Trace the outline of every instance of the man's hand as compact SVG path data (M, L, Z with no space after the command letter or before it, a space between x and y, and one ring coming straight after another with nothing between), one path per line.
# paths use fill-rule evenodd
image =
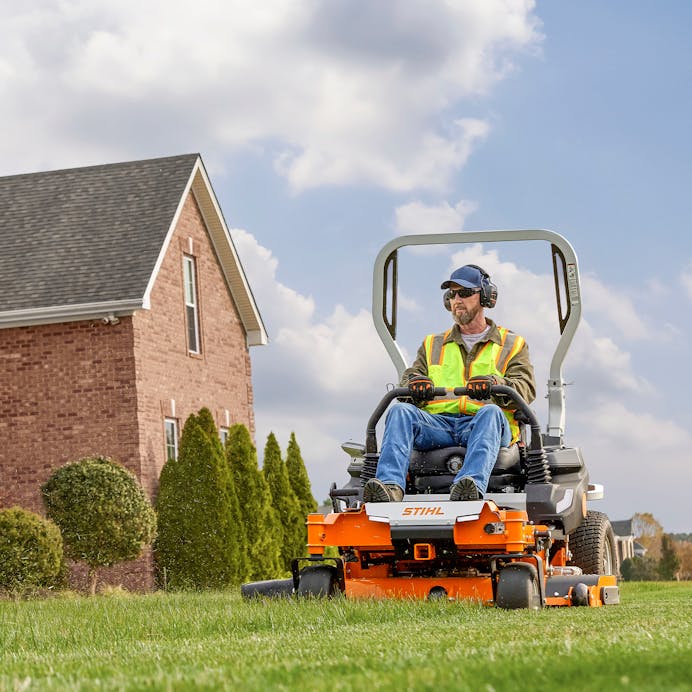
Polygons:
M491 386L497 383L495 376L476 376L469 379L466 386L469 394L469 397L476 400L486 400L491 398Z
M434 383L429 377L422 375L413 375L409 378L409 382L408 386L410 395L415 401L424 401L432 399L434 396Z

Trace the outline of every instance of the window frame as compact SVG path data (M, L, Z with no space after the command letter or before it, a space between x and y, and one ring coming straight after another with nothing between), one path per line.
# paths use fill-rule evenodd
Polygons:
M223 446L225 447L230 431L229 427L225 426L220 426L219 429L219 438Z
M192 355L201 355L202 351L198 284L196 259L193 255L183 254L183 294L185 309L186 341L188 353ZM193 349L190 336L194 336L196 343ZM191 302L187 299L191 296Z
M168 417L164 417L164 437L165 455L166 461L177 461L179 452L178 420L175 418L166 416ZM171 446L169 439L169 426L172 426L173 436L173 443ZM171 457L170 452L172 448L173 456Z

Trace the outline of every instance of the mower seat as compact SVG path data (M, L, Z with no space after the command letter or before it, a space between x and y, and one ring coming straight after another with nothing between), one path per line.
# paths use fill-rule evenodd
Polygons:
M466 447L447 447L427 451L413 450L411 454L409 466L409 478L407 491L413 493L444 493L448 492L458 470L462 465L466 452ZM522 484L520 448L518 444L513 444L509 447L501 447L495 465L492 470L487 492L500 492L508 486L516 487Z

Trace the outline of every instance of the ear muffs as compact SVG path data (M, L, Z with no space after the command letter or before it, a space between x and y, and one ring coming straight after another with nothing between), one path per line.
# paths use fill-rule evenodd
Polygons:
M496 305L498 294L498 290L496 285L490 281L490 275L484 269L477 265L470 264L469 266L478 269L482 276L480 295L480 303L481 307L492 308ZM443 303L446 310L451 311L451 301L450 292L448 289L443 295Z

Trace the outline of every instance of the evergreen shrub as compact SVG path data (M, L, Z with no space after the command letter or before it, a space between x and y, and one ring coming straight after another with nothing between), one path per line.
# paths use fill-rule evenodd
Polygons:
M283 571L280 555L283 533L277 514L272 505L272 498L268 483L258 466L257 453L248 430L243 424L236 424L230 428L226 448L227 459L238 494L243 500L240 504L241 520L247 535L246 551L247 561L247 578L254 581L279 577Z
M301 510L300 504L291 486L286 465L281 457L281 451L274 434L270 432L265 446L263 466L263 472L270 489L273 507L277 513L282 530L281 557L281 563L284 570L290 570L292 558L303 557L305 550L305 523L306 519Z
M226 491L228 504L231 515L231 543L229 547L229 558L231 562L232 583L241 583L246 577L248 573L247 552L247 541L246 528L243 522L238 491L235 478L230 469L226 468L225 478L226 482ZM220 440L217 428L210 410L205 407L200 410L197 415L197 421L208 436L216 453L219 457L221 466L226 466L226 452Z
M300 448L296 440L295 434L292 432L290 436L289 442L287 450L286 464L289 480L300 505L302 513L306 518L308 514L316 512L318 505L312 494L311 486L308 474L302 457Z
M0 590L15 594L22 594L43 588L53 588L60 584L63 564L63 543L60 531L54 523L30 511L17 507L0 510Z
M178 459L168 461L162 469L156 506L158 517L158 535L154 549L159 587L173 590L190 589L221 588L234 584L237 575L235 563L237 556L233 531L233 519L228 499L229 471L225 459L220 456L217 444L205 430L196 416L191 414L186 421L181 436Z

